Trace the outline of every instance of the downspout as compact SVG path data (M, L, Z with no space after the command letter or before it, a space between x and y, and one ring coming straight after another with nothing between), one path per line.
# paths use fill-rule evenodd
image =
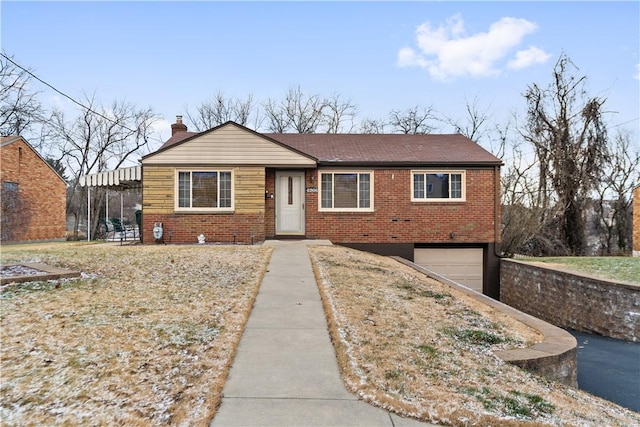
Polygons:
M500 299L500 273L501 263L500 261L503 257L501 253L501 226L502 222L500 213L501 211L501 195L500 186L501 182L500 177L500 166L494 166L494 251L493 249L494 255L497 260L497 288L493 289L487 294L499 301Z
M499 215L500 211L501 204L500 173L500 166L495 166L494 169L494 218L494 255L499 258L503 258L500 248L501 248L501 215Z

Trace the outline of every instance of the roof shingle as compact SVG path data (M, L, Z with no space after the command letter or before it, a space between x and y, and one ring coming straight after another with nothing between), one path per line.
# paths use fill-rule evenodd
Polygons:
M390 164L469 164L500 165L501 161L472 140L460 134L310 134L288 133L262 133L262 135L304 154L314 157L320 164ZM197 132L178 132L165 142L158 151L163 150L199 135Z
M502 162L476 143L464 136L459 134L446 135L442 134L415 135L399 134L263 134L266 136L316 158L319 162L334 163L492 163L499 164Z

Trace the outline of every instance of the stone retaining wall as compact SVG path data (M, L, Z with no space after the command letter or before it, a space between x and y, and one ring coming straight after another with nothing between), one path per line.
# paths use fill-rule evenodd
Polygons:
M523 262L504 258L501 262L501 282L500 300L509 305L560 327L635 342L640 341L640 286L624 283L609 281L575 273L541 263Z
M543 341L529 348L499 351L494 354L506 362L510 363L537 374L548 378L577 388L577 340L566 331L551 324L527 314L496 300L450 280L418 265L399 257L392 257L398 261L415 269L472 297L477 300L502 312L538 331L544 336Z

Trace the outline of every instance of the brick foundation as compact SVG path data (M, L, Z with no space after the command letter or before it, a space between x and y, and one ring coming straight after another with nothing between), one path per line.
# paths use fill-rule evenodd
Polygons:
M265 238L265 221L264 214L143 214L143 243L148 244L156 243L152 232L155 222L161 222L163 227L163 243L198 243L197 235L204 234L207 243L236 243L249 244L262 242Z

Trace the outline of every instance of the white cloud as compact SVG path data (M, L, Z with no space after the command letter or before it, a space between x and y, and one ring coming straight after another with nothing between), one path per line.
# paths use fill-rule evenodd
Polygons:
M482 77L499 75L503 61L520 44L525 36L537 30L537 25L524 19L505 17L492 24L488 31L466 36L463 18L459 14L446 19L446 23L435 28L428 22L421 24L416 30L417 51L407 46L399 50L397 64L402 67L417 66L427 69L431 76L442 80L462 76ZM509 61L509 68L518 69L548 60L549 55L539 48L531 47L526 50L517 52L515 57Z
M398 53L398 65L402 67L417 65L423 67L426 65L426 61L418 57L413 49L406 47L401 49Z
M637 72L634 77L635 77L636 80L640 80L640 63L636 65Z
M517 51L515 57L506 64L508 68L516 70L526 68L532 65L539 63L543 63L547 61L551 56L551 55L536 47L530 47L529 49Z

